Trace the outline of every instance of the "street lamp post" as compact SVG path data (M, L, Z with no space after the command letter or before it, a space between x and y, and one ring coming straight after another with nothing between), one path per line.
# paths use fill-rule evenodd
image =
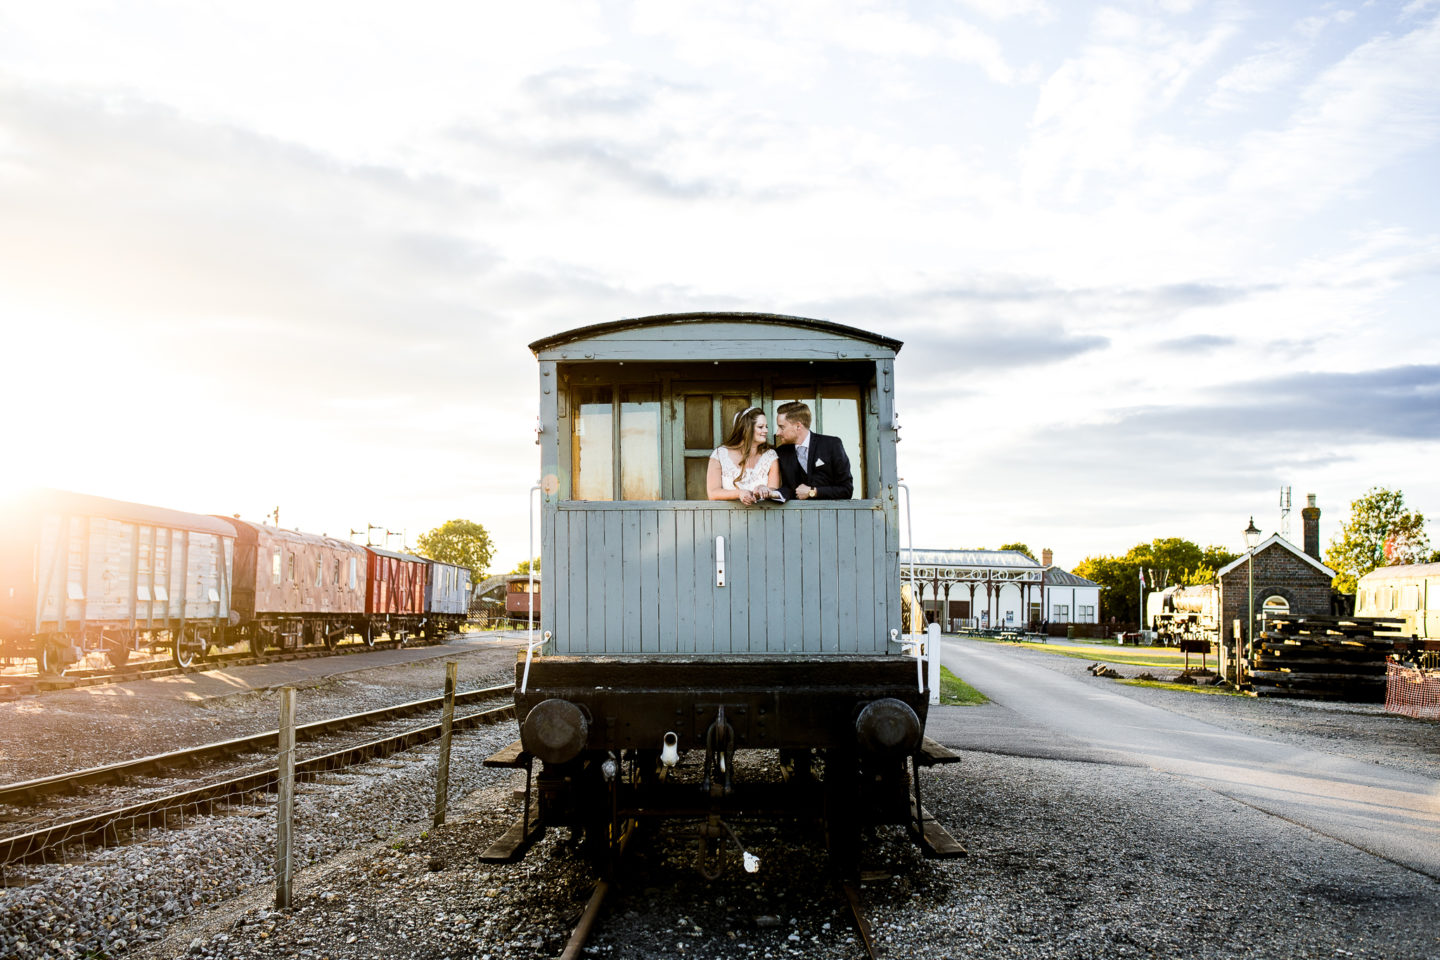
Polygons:
M1247 651L1253 655L1254 627L1254 608L1253 569L1254 551L1259 541L1260 531L1255 525L1252 516L1244 534L1247 550L1248 602L1247 637ZM1236 675L1236 686L1239 687L1241 675L1241 659L1237 652Z

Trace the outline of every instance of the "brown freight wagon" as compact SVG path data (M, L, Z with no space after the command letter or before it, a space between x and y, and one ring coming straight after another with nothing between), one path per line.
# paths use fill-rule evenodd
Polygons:
M392 638L402 643L419 633L426 620L425 599L429 562L420 557L371 546L364 549L368 557L367 580L365 596L366 631L362 634L370 644L380 632L387 632Z
M269 648L288 649L321 644L330 649L352 631L373 642L373 635L366 628L366 589L369 568L365 548L343 540L223 517L235 530L235 579L232 604L240 623L231 633L232 642L245 641L257 657Z

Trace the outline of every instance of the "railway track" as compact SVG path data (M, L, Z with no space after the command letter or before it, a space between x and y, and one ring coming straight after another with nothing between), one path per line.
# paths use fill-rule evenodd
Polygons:
M253 795L275 789L279 773L273 762L196 785L188 771L241 755L272 752L278 744L278 730L78 771L0 786L0 804L19 811L43 803L58 795L72 796L83 791L145 778L171 777L179 770L189 783L183 789L160 791L141 799L73 815L65 811L74 804L63 804L58 817L23 815L0 825L0 866L45 861L55 850L63 860L66 846L101 846L117 844L139 828L168 827L183 821L184 811L210 812ZM323 773L397 753L440 738L441 724L436 722L327 752L295 762L297 780L314 779ZM443 707L443 697L435 697L296 726L296 743L314 741L360 727L393 722ZM462 730L513 718L513 702L454 717L453 729ZM457 708L490 701L513 693L513 685L499 685L456 694Z
M386 640L367 645L362 641L341 644L332 649L316 647L290 651L271 651L260 657L248 652L224 653L196 661L188 667L177 666L167 657L150 661L130 663L120 667L75 669L59 674L13 674L0 677L0 699L48 691L63 690L121 682L177 676L213 670L363 653L424 644ZM443 643L453 635L431 643Z

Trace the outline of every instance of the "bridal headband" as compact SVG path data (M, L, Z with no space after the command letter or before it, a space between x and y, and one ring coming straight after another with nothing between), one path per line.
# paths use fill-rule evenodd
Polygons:
M746 416L753 411L761 411L761 408L756 406L751 406L736 414L732 421L732 428L742 418Z

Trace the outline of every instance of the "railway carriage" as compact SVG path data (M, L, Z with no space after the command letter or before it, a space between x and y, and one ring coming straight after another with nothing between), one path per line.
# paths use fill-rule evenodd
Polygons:
M367 575L364 611L365 615L360 634L367 644L372 644L379 633L387 633L402 644L418 633L425 621L428 561L421 557L367 545Z
M123 664L131 653L144 647L172 650L178 662L220 641L231 620L232 564L236 531L228 524L213 517L47 489L7 502L0 518L0 657L34 657L42 673L53 671L91 651L104 651L113 664Z
M902 643L893 368L899 341L830 322L766 314L686 314L642 318L580 328L531 343L539 363L543 636L517 664L516 702L526 763L541 762L535 783L541 824L580 831L599 856L611 857L627 823L653 815L700 820L702 870L713 870L722 844L741 843L733 825L748 817L818 817L824 820L832 860L844 873L855 873L860 828L877 823L916 823L907 765L932 761L923 733L928 696ZM842 438L852 463L854 498L745 505L706 499L705 466L737 412L760 406L773 424L776 405L803 399L814 412L813 430ZM748 781L735 751L774 751L790 779L780 792ZM692 769L677 761L686 752L702 761Z
M1405 637L1430 640L1440 639L1440 563L1382 566L1361 577L1357 585L1356 600L1356 615L1371 617L1399 618L1402 622L1394 626L1389 632Z
M422 634L428 638L443 636L445 631L459 631L468 618L471 589L471 572L468 567L426 559L427 569L424 597L425 621L420 629Z
M269 649L293 650L305 645L322 644L330 648L352 631L363 635L367 579L367 556L365 548L347 541L225 517L235 534L235 569L234 604L237 620L228 640L247 643L257 657Z

